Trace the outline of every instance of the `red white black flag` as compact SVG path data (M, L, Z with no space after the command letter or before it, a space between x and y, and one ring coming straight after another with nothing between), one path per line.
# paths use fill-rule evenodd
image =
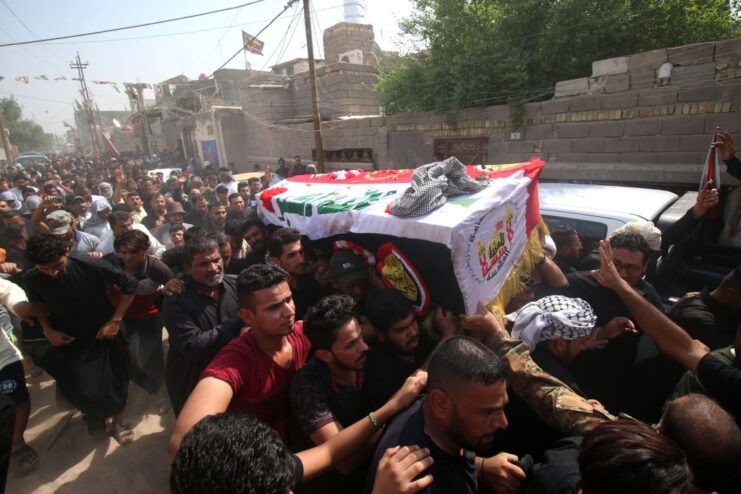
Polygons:
M244 49L252 53L263 55L264 42L249 34L242 30L243 45Z

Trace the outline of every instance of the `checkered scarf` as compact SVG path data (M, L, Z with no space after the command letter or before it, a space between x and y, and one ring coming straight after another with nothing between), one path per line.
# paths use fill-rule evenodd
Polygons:
M467 174L465 166L455 157L450 157L444 161L427 164L419 167L413 172L411 187L407 188L405 192L390 205L390 213L395 216L402 217L412 217L424 215L440 207L446 203L448 196L474 193L480 191L486 186L486 182L479 182L470 178Z
M514 322L512 333L512 338L522 340L533 350L540 341L562 338L570 340L590 335L598 319L591 306L585 301L579 298L570 298L562 296L554 295L527 304L514 313L507 315L507 319Z

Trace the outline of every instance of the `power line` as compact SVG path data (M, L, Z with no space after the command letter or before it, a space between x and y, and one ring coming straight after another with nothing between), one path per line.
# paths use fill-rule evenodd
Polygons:
M6 8L13 16L24 28L30 35L37 37L41 37L33 31L13 10L7 3L5 0L0 0ZM41 45L43 48L53 56L61 61L62 61L58 54L54 53L49 47Z
M47 99L29 96L24 95L15 93L0 91L0 94L8 95L14 98L24 98L28 99L41 101L46 102L64 104L69 104L69 101L64 101Z
M42 39L31 40L19 42L0 44L0 48L4 47L33 44L59 40L75 38L125 30L156 25L183 20L200 17L213 14L237 9L263 2L264 0L253 0L253 1L234 6L206 12L157 21L109 29L90 32Z
M201 29L143 36L135 36L118 38L100 39L95 40L49 43L43 43L50 45L68 45L98 43L127 41L176 36L213 31L235 27L239 27L257 24L261 24L271 19L261 19L257 20L227 25ZM339 5L317 9L316 12L320 12L342 8L342 4ZM290 14L279 18L279 20L284 19L288 19L292 17Z
M294 23L299 19L300 10L297 5L294 8L293 16L280 42L276 46L276 47L269 56L265 58L264 63L260 70L263 71L269 66L275 56L274 64L280 63L281 58L290 44L295 33L298 23L294 27ZM294 30L291 30L292 26Z
M282 15L298 0L289 0L281 12L277 15L265 26L253 37L256 39ZM229 59L218 68L211 73L208 77L209 78L214 76L215 72L223 68L240 53L245 49L243 45L239 50L234 53Z

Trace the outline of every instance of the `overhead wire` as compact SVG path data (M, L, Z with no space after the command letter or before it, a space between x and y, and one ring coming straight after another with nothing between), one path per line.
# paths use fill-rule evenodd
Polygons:
M194 14L133 25L107 29L83 33L68 35L18 42L0 44L0 48L5 47L33 44L59 40L90 36L94 35L157 25L195 18L238 9L266 1L264 0L252 0L252 1L240 4L235 6Z
M298 1L296 0L289 0L281 12L277 15L264 26L254 37L256 39L269 27L282 15L295 3ZM211 73L207 78L213 77L214 73L223 68L245 49L244 46L238 50L224 63L218 68Z
M242 22L230 25L212 27L201 29L159 34L116 38L89 40L85 40L66 42L46 42L41 44L52 45L64 45L87 44L127 41L158 38L185 35L213 31L235 27L247 26L257 24L261 24L271 19L261 19L252 21ZM317 9L315 11L320 12L338 9L343 7L343 4ZM284 19L288 19L292 17L290 14L279 18L279 20Z
M55 65L55 62L51 62L47 60L43 59L32 52L28 47L22 46L23 51L32 57L41 62L47 65ZM0 26L0 30L6 37L12 41L14 41L14 37L12 36Z
M312 3L309 3L312 23L313 27L315 22L315 26L314 30L315 34L312 38L316 43L317 52L319 55L319 59L324 59L323 50L323 31L320 26L318 16L314 8ZM322 36L320 39L320 35Z
M267 58L261 69L263 71L270 66L270 63L275 55L273 66L280 63L291 42L300 23L299 21L301 9L296 4L291 22L290 22L285 34L276 50L274 50L270 57ZM293 31L290 30L293 25Z
M11 14L23 27L30 35L37 37L41 37L33 31L15 12L7 3L6 0L0 0L0 1ZM52 51L49 47L42 45L43 48L54 57L62 62L66 64L66 61L61 58L58 54Z

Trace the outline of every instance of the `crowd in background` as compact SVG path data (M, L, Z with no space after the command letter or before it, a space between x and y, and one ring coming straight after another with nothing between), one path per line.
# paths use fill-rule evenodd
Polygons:
M584 252L578 233L570 226L555 228L543 242L547 247L502 315L483 307L477 315L452 314L441 299L427 312L418 311L406 295L382 282L365 247L350 242L328 245L308 241L299 230L263 224L256 211L260 191L288 177L316 172L297 156L274 167L257 165L246 181L234 180L234 169L189 161L178 164L122 155L97 160L52 155L50 162L3 166L0 182L0 297L0 390L4 456L0 462L24 475L37 467L39 453L23 439L32 404L25 382L25 372L45 372L54 379L59 399L80 410L89 434L136 446L134 428L124 420L130 381L151 395L151 413L174 413L177 419L170 441L172 492L213 492L524 492L645 493L738 492L741 469L741 361L741 266L729 271L720 285L687 295L668 308L651 283L661 249L692 232L719 201L718 190L705 186L683 220L664 233L644 225L627 225L590 252ZM740 173L731 138L718 145L731 172Z

